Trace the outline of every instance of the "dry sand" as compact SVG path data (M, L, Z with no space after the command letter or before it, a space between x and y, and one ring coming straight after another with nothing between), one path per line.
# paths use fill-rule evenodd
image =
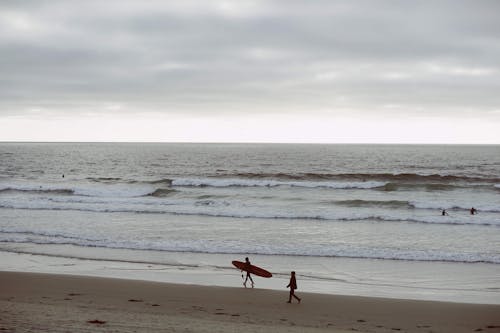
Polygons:
M296 292L303 300L301 304L287 304L288 292L255 289L211 287L104 278L28 273L0 272L0 332L324 332L486 332L500 332L500 305L467 304L312 294Z

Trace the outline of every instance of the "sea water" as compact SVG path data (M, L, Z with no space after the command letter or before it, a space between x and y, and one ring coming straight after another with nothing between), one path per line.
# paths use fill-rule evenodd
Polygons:
M500 146L450 145L341 145L240 144L1 143L0 148L0 251L100 262L158 265L169 267L169 272L155 276L154 280L168 280L170 271L201 268L206 272L232 272L230 260L250 256L253 262L284 278L293 269L312 291L354 294L375 294L385 286L389 296L500 303ZM469 213L473 206L478 214Z

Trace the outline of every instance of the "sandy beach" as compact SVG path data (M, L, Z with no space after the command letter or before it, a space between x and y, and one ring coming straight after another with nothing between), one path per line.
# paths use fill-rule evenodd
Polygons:
M287 304L287 291L198 286L119 279L48 274L9 272L0 272L0 330L7 332L222 332L353 332L500 332L500 305L468 304L313 294L297 292L303 299L302 303Z

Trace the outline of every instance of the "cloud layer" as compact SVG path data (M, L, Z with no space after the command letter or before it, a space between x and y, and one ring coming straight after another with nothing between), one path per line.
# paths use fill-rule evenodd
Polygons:
M14 117L26 119L109 115L133 117L155 114L165 117L233 117L265 114L342 117L408 119L416 117L437 117L441 119L479 119L500 124L500 2L496 1L449 1L121 1L43 1L1 2L0 10L0 120Z

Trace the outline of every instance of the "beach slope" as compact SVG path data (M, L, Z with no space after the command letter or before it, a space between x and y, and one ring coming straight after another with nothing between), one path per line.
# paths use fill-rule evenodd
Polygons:
M500 332L500 305L467 304L312 294L297 292L303 299L302 303L287 304L288 295L287 291L278 291L259 289L212 287L105 278L10 272L0 272L0 330L7 332L214 332L441 332Z

